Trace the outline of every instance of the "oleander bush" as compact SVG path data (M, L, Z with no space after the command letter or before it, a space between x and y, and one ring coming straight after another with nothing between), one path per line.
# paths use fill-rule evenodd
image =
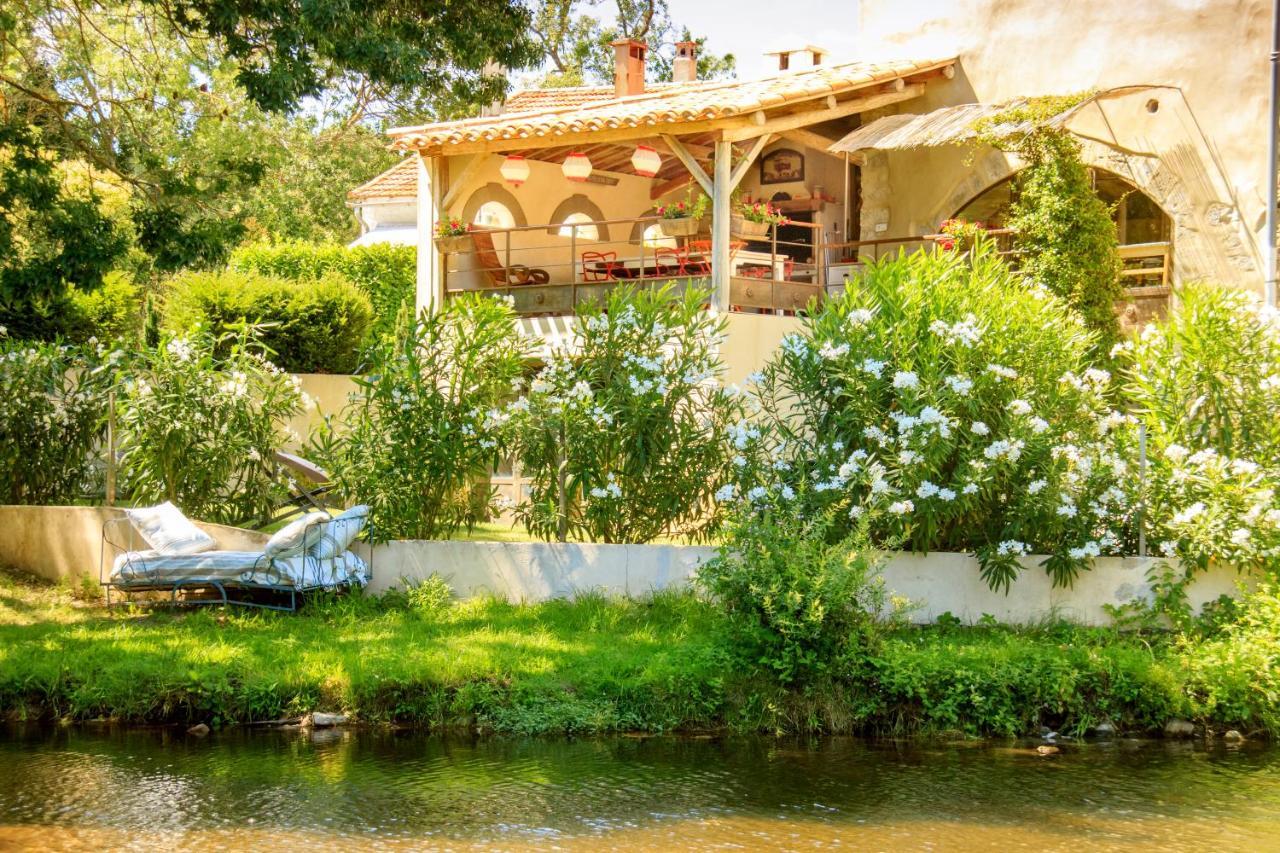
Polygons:
M1131 513L1128 416L1116 411L1108 395L1110 375L1089 365L1095 337L1062 299L1012 273L984 238L969 253L919 252L874 263L840 295L804 320L802 330L785 338L774 358L755 380L756 413L732 428L738 474L721 487L719 498L775 513L786 507L803 517L837 511L850 529L868 515L871 541L875 546L974 552L990 585L1007 588L1020 570L1019 557L1036 552L1049 555L1044 567L1057 584L1069 584L1094 556L1126 549Z
M499 457L500 409L523 372L530 344L519 334L515 316L507 302L475 293L450 300L440 311L405 320L400 331L373 343L367 373L355 378L357 388L340 417L329 419L313 440L312 453L329 469L340 493L350 501L370 504L377 539L432 539L487 519L496 496L487 481Z
M546 539L644 543L665 534L700 539L712 534L720 520L713 494L717 485L728 475L731 452L725 430L742 416L739 397L720 383L723 366L718 354L725 320L703 309L706 294L693 288L681 295L668 285L658 290L613 289L605 303L583 306L573 343L554 352L523 395L507 407L502 415L523 475L531 479L530 498L515 510L530 531Z
M282 487L273 474L271 456L291 439L286 422L308 404L296 381L269 362L265 347L245 329L217 336L203 331L166 337L158 348L142 352L123 372L116 413L120 459L121 483L125 492L138 503L173 502L191 517L213 522L236 523L264 516L281 497Z
M258 340L278 367L290 373L353 373L359 368L362 348L373 318L369 299L354 285L333 271L317 279L296 280L249 272L184 272L171 279L164 309L164 325L178 335L199 327L220 334L247 322L258 327ZM222 338L222 347L230 346L235 336Z
M1154 552L1177 559L1191 571L1206 568L1213 559L1244 569L1275 569L1280 559L1280 505L1275 488L1280 479L1280 333L1275 312L1259 307L1248 294L1199 283L1179 290L1175 312L1163 323L1147 327L1137 339L1115 347L1132 411L1146 428L1149 463L1145 501L1149 539Z
M369 340L393 334L400 312L414 307L416 288L416 248L412 246L381 244L348 248L338 244L318 244L290 242L278 244L255 244L241 247L233 252L230 262L232 269L301 281L317 280L336 272L354 284L370 299L374 320L369 329Z
M55 344L13 341L0 329L0 504L58 504L78 502L99 493L102 472L97 464L106 422L109 383L98 353L91 350Z

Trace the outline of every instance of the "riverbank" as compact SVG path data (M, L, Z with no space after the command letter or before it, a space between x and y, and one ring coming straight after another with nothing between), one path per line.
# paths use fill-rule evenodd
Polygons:
M358 721L523 734L719 730L914 734L1015 735L1039 732L1041 725L1079 734L1108 719L1120 731L1157 734L1172 718L1249 734L1280 733L1280 600L1273 591L1254 595L1236 626L1201 641L1062 626L1022 629L945 626L886 630L878 650L841 684L790 694L750 676L733 651L726 627L714 609L686 594L663 594L647 600L621 601L593 597L525 606L490 600L446 602L425 587L418 595L339 599L317 603L296 616L209 609L108 614L66 589L0 573L0 715L13 719L109 719L138 723L229 724L297 716L315 710L346 713Z

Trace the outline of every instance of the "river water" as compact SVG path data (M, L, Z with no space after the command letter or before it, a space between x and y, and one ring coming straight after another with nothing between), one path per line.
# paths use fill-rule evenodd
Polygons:
M1038 756L1034 743L895 743L853 739L785 740L754 738L460 739L381 731L225 731L199 737L168 729L0 729L0 850L200 850L639 849L1078 850L1083 849L1280 850L1280 748L1251 743L1235 748L1133 740L1063 746L1059 755Z

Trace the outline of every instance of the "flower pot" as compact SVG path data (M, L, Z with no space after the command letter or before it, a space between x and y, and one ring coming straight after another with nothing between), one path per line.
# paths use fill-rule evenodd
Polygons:
M664 235L672 237L681 236L691 236L698 233L700 225L700 220L692 217L683 217L679 218L665 218L660 221L660 226Z
M759 237L767 235L770 229L770 223L749 221L739 216L733 216L731 221L732 231L738 235L750 237Z
M469 234L460 234L462 235L440 236L434 237L434 243L439 251L447 253L461 253L471 251L473 246L471 238Z

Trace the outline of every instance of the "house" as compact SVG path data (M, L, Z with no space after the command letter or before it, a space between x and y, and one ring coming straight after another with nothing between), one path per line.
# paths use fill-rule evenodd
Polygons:
M614 86L522 91L478 117L390 131L406 160L352 192L351 202L368 227L360 240L399 235L416 221L419 307L434 306L460 292L479 290L509 295L531 331L552 342L570 331L575 306L624 280L641 286L668 282L709 287L711 302L730 321L725 356L732 377L744 374L765 358L810 300L828 295L870 258L927 244L942 220L958 216L998 223L1009 202L1015 157L972 144L971 120L1019 98L1091 90L1095 95L1057 119L1082 140L1099 194L1114 203L1130 292L1130 320L1160 311L1176 281L1206 278L1261 291L1262 222L1265 214L1266 105L1270 10L1261 0L1159 0L1121 7L1099 0L1054 6L1028 0L926 0L909 8L886 0L859 3L860 58L844 62L811 45L777 52L779 72L758 81L698 81L693 43L679 44L674 82L656 85L645 80L645 44L617 41ZM711 207L694 234L656 216L657 207L703 193ZM768 200L791 218L788 225L761 230L732 216L737 200ZM447 214L482 227L475 237L441 251L432 240L432 225Z

